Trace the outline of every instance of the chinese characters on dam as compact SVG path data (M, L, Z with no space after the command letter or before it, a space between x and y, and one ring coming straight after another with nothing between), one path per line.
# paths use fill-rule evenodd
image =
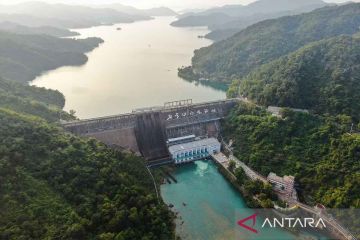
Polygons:
M190 117L192 116L205 114L212 113L217 113L217 112L216 108L208 109L206 108L202 110L192 111L193 110L181 112L177 112L173 114L168 114L168 116L166 120L169 121L175 119L184 118L190 116Z

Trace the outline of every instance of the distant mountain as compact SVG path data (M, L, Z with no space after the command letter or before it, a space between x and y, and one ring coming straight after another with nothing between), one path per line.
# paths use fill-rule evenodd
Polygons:
M171 23L172 26L180 27L187 26L208 26L224 24L231 21L234 21L235 19L223 13L212 13L208 15L203 15L195 16L191 15L187 17L181 18L176 21Z
M259 0L252 3L241 9L237 16L245 17L246 16L250 16L257 13L261 13L262 14L278 12L289 11L307 7L310 6L322 6L327 5L321 0L300 0L302 1L296 0Z
M114 9L120 12L135 16L142 16L148 19L151 19L151 17L156 16L174 16L178 15L176 12L169 8L165 7L154 8L148 9L139 9L134 7L121 4L117 3L112 3L114 4L108 4L96 5L97 8L101 8Z
M187 15L186 17L179 17L179 20L173 23L174 26L197 26L201 25L197 22L197 18L208 16L214 14L223 14L235 20L235 19L240 18L244 19L247 17L252 17L259 14L261 15L272 14L276 13L281 12L291 11L303 8L309 8L309 6L318 7L324 6L326 5L323 1L319 0L306 0L302 1L294 0L259 0L246 6L240 5L226 5L222 7L218 7L207 10L199 13L195 13L191 15ZM212 26L214 21L209 22L211 23L204 25L207 26ZM185 19L191 17L192 21Z
M204 37L212 40L217 41L223 40L232 36L249 26L265 20L279 18L279 17L295 15L299 14L304 13L310 12L318 8L324 7L324 5L320 5L309 5L305 7L300 8L289 11L276 12L272 13L260 13L249 16L243 17L239 17L234 20L226 22L222 24L219 23L210 25L209 27L212 31Z
M179 18L185 16L190 15L191 13L191 15L202 12L206 11L206 9L200 8L186 8L188 9L184 9L178 12L179 15L178 16Z
M128 23L149 18L145 16L136 16L123 13L113 9L98 8L94 8L82 6L77 6L61 4L49 4L41 2L28 2L15 5L6 5L0 6L0 21L8 21L28 26L50 26L66 28L81 28L106 24L123 23Z
M207 47L195 51L195 55L192 60L192 68L187 68L180 71L180 75L195 78L203 77L218 81L230 82L235 78L240 78L245 76L253 70L263 64L267 63L298 49L309 43L331 37L343 34L353 34L359 31L360 21L360 2L341 6L321 8L312 12L294 16L289 16L271 20L267 20L248 27L230 38Z
M241 5L239 4L237 5L226 5L221 7L217 7L209 9L206 10L202 12L196 13L196 15L201 16L208 15L216 13L220 13L225 14L231 17L237 17L241 15L243 10L248 6ZM249 7L251 5L250 3Z
M179 15L176 12L169 8L165 7L158 7L160 8L155 8L147 9L143 10L144 13L149 16L174 16Z
M178 20L172 23L173 26L183 27L192 26L207 26L213 31L205 37L217 41L225 39L240 31L240 30L263 20L281 17L281 16L292 15L311 11L317 8L323 7L327 4L320 0L307 0L303 1L293 0L292 1L286 0L259 0L246 6L240 5L228 5L221 7L214 8L195 14L187 14L183 16L180 16Z
M0 22L0 29L1 31L5 31L13 33L29 35L38 34L43 34L52 36L57 37L66 37L75 36L79 35L79 33L65 29L52 27L48 26L34 27L29 27L10 22Z
M332 115L343 114L349 115L359 120L360 114L360 37L340 36L333 38L327 39L307 45L297 51L272 62L264 65L240 81L240 93L262 105L272 105L307 109L311 109L319 113L328 113Z
M111 3L113 4L108 4L94 5L94 7L99 8L104 8L117 10L117 11L131 15L138 16L147 16L144 12L143 10L135 8L135 7L125 5L118 3ZM149 18L150 20L150 17Z
M30 81L43 72L63 66L68 65L79 65L84 64L87 60L85 53L95 48L103 41L98 38L92 38L76 40L70 39L65 39L44 35L25 35L10 33L2 31L0 34L0 72L2 77L10 80L23 82Z

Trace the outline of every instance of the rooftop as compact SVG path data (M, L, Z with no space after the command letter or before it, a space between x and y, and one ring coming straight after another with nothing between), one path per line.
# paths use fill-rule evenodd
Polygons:
M292 176L288 176L280 177L276 175L277 174L271 172L271 174L270 172L267 178L270 181L275 181L280 183L289 184L293 184L295 180L296 179Z
M168 139L169 144L170 143L172 142L176 142L178 141L191 139L197 137L194 135L187 135L189 136L185 136L176 138L172 138Z
M186 149L191 149L204 146L220 145L219 141L217 139L213 138L208 138L200 140L185 143L174 145L169 147L169 151L173 153L173 152L182 151Z
M267 109L268 112L272 113L272 115L279 117L281 117L282 113L281 112L283 108L284 110L284 107L269 106ZM287 108L295 112L309 113L309 111L305 109Z

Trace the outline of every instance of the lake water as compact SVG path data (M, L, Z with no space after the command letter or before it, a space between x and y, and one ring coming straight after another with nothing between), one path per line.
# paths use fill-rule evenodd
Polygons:
M88 118L130 112L134 109L151 106L162 106L164 102L187 99L191 99L195 102L224 99L225 91L185 81L177 76L177 68L185 65L189 65L195 49L212 44L209 40L197 38L201 35L205 35L209 31L205 28L176 28L169 25L174 19L173 17L161 17L153 20L126 24L119 24L112 26L102 26L75 30L81 34L80 38L91 37L101 37L106 42L91 52L87 54L89 59L86 64L78 67L64 67L45 73L34 80L32 84L39 86L58 90L64 94L66 98L65 110L75 109L77 117ZM118 26L123 29L118 31Z
M177 234L184 240L269 240L282 240L327 239L326 237L307 234L304 233L300 236L293 235L286 231L270 229L261 229L258 234L246 231L237 225L237 221L255 213L253 209L249 209L246 205L242 197L236 189L218 172L217 167L212 161L196 161L195 163L179 166L173 174L179 183L165 184L161 186L161 194L165 202L174 205L173 211L180 212L176 221L177 227ZM259 220L255 228L260 229Z

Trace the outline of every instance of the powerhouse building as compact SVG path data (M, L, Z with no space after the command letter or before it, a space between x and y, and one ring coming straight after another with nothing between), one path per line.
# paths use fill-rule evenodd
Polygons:
M175 163L175 164L179 164L189 162L206 158L210 156L210 154L214 154L220 152L221 144L217 139L213 138L209 138L197 140L194 140L192 135L191 137L192 141L184 142L184 138L180 139L176 139L181 143L175 144L174 140L169 141L173 144L168 147L171 157Z

